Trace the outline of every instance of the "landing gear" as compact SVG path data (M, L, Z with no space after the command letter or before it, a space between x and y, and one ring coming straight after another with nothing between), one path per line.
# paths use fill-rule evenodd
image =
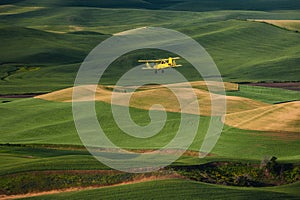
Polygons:
M155 72L155 74L157 74L159 70L156 69ZM164 73L164 70L162 68L161 72Z

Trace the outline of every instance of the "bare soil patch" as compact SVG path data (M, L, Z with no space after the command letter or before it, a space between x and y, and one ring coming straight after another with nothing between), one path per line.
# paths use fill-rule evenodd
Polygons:
M299 32L300 30L300 20L277 20L261 19L249 19L249 21L253 21L258 22L265 23L280 27L281 28L282 28L293 31Z
M89 85L66 89L35 97L38 98L51 101L68 102L100 101L112 104L124 106L128 106L136 108L148 110L150 109L157 110L161 110L163 107L152 107L153 105L158 104L162 105L167 112L179 112L207 116L211 116L211 107L212 99L225 99L227 103L227 114L232 113L259 108L260 107L268 105L264 103L247 98L231 96L225 96L207 91L207 85L209 85L210 89L216 92L222 87L219 83L215 84L211 82L207 84L203 82L192 82L191 84L193 88L192 91L188 88L187 83L171 84L170 85L144 86L134 92L130 92L132 88L128 87L100 86ZM228 90L238 90L238 85L229 83L225 83L225 88ZM184 103L183 108L180 104L177 97L173 92L175 90L179 97ZM76 89L77 96L72 99L73 89ZM200 111L194 108L198 103ZM216 108L216 110L221 110L221 108ZM114 88L116 92L112 92Z
M300 133L300 101L292 102L262 107L253 110L240 112L227 115L225 121L226 124L230 126L242 129L251 130L263 131L276 132L281 134L290 132L295 133Z

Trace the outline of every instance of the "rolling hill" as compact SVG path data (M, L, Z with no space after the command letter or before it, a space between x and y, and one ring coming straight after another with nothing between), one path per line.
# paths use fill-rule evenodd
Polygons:
M289 0L282 1L280 0L256 0L249 2L244 2L237 0L227 0L229 1L215 0L208 1L200 0L201 1L195 0L134 0L115 0L105 1L97 0L90 2L83 1L79 0L68 0L64 1L54 0L41 0L38 5L45 6L68 6L93 7L116 8L128 8L151 9L176 10L198 11L225 10L288 10L299 9L300 7L299 3L297 1ZM23 6L32 6L36 5L36 2L32 0L3 0L0 4L15 4Z
M78 67L90 50L105 39L118 32L143 26L159 26L180 31L192 37L205 47L215 61L223 77L227 81L239 82L274 81L297 81L299 71L298 67L300 46L298 33L281 29L268 24L246 21L251 18L274 19L298 19L297 11L273 11L269 12L247 11L228 11L194 12L123 9L108 9L89 7L50 7L33 10L31 9L19 13L15 10L15 14L5 14L4 7L0 22L0 36L2 44L0 50L1 94L47 92L72 86ZM102 84L114 84L120 75L137 64L136 60L149 57L168 56L167 52L161 53L153 53L153 51L142 51L140 52L133 52L120 58L110 67L106 77L102 80ZM191 81L196 81L201 78L195 74L188 63L182 62L186 66L178 70ZM24 67L40 67L37 71L24 71L20 73L15 73L19 68ZM16 9L23 8L18 5ZM19 85L23 85L22 91ZM186 22L186 18L191 19ZM285 66L289 66L288 71ZM32 83L36 87L31 87Z
M1 132L1 136L0 143L25 144L49 144L72 145L82 145L78 135L77 135L72 115L72 103L67 103L47 101L40 99L22 99L0 104L1 115L0 126L5 127ZM211 158L226 157L232 159L244 160L242 159L260 160L263 156L272 154L284 160L293 160L295 163L299 158L299 140L297 134L288 134L284 132L280 133L276 131L265 131L243 130L228 126L225 126L221 137L212 153L216 156ZM96 102L98 118L103 129L109 138L116 144L124 148L133 149L156 149L167 144L176 133L180 120L180 113L167 112L168 120L163 130L153 137L145 140L131 137L120 130L114 121L112 116L110 104L102 102ZM210 117L202 116L198 133L193 143L188 149L198 151L210 121ZM134 121L140 125L146 125L150 122L149 119L148 111L135 108L131 108L130 111ZM257 109L265 109L265 103L258 103L254 99L247 102L253 102L263 107ZM58 98L62 94L51 96ZM300 128L295 123L294 128ZM272 114L268 120L272 121ZM246 109L248 108L242 107L238 109ZM288 150L286 147L287 143L289 146ZM243 97L238 99L243 101ZM253 113L250 109L249 114ZM271 92L274 89L270 88Z
M105 199L113 199L118 198L122 199L126 198L137 199L202 199L222 199L226 198L241 199L245 199L249 197L257 199L297 199L299 194L298 190L299 184L291 185L289 190L283 191L287 187L265 188L261 189L253 188L242 188L217 186L184 180L163 180L161 181L154 181L143 183L132 184L91 190L70 192L51 195L47 195L38 197L26 198L27 199L79 199L88 197L92 199L98 199L105 196ZM142 193L139 191L145 191Z
M234 174L233 181L245 181L244 186L252 180L251 174L262 173L267 177L276 179L276 185L299 181L300 161L299 91L254 86L247 83L262 84L292 82L297 90L300 74L300 50L299 19L300 2L296 0L255 0L251 1L231 0L96 0L92 1L72 0L0 0L0 130L0 199L6 197L1 195L6 194L47 191L54 189L75 187L69 192L59 191L43 196L27 195L7 198L53 199L228 199L299 199L299 182L282 186L254 188L207 184L193 181L195 177L170 176L165 180L153 180L141 175L138 183L100 188L104 185L111 185L131 180L133 174L120 173L97 161L84 147L75 127L72 110L72 93L77 72L81 64L90 51L100 43L111 36L126 35L117 33L140 27L162 27L179 31L193 38L205 48L216 63L225 82L227 109L223 130L217 143L207 157L199 159L199 152L210 122L217 118L210 113L210 96L221 97L217 89L213 93L209 93L203 79L184 58L179 61L184 66L176 69L190 81L200 106L200 114L192 106L187 114L200 115L199 127L193 142L185 153L168 167L202 167L207 171L207 166L213 163L226 166L230 173ZM126 72L137 65L139 59L155 59L178 55L155 49L143 49L126 53L114 61L104 73L97 89L95 107L97 118L106 135L113 144L130 151L145 153L159 149L167 144L175 137L180 126L181 115L177 100L170 90L161 85L143 85L132 95L129 111L133 121L142 127L150 124L149 108L154 104L160 103L165 106L167 119L161 131L152 137L145 139L132 137L119 128L112 113L111 101L112 89L117 89L117 101L115 107L124 107L124 98L132 94L128 86L118 87L114 86L120 77ZM121 155L114 150L103 146L98 150L109 155L114 154ZM188 89L180 83L171 85L184 93ZM153 76L165 76L168 70L164 74L151 72L146 76L151 81ZM81 102L95 100L90 95L76 100ZM230 177L221 173L217 170L216 177L224 180ZM252 170L250 174L242 168L238 168L241 164ZM99 188L87 189L88 186L102 186ZM87 85L81 87L88 90L93 87ZM182 141L189 139L187 135L181 137ZM269 160L278 157L278 163ZM159 108L156 113L162 112Z
M143 87L140 91L134 93L132 92L123 92L130 88L115 88L121 92L117 92L114 101L118 105L123 106L127 106L126 99L131 96L130 102L130 106L141 109L149 110L153 104L158 102L163 105L165 110L169 112L179 112L181 111L179 103L176 98L176 97L169 88L175 89L180 95L190 97L185 94L189 94L187 89L184 84L172 84L164 86L148 86ZM241 111L250 110L261 107L267 105L263 103L242 97L226 96L227 106L227 113L232 113ZM94 100L92 96L83 96L79 99L72 100L72 96L73 88L68 88L63 90L57 91L43 95L36 96L35 98L42 99L50 101L65 102L80 101L92 101ZM196 94L198 101L200 112L195 112L195 110L192 106L188 111L189 114L194 114L206 116L211 116L211 94L207 91L195 88L194 88L193 92ZM98 86L96 93L95 100L110 103L112 102L112 90L113 86L108 87ZM205 83L201 82L193 82L191 83L194 87L205 86ZM81 90L92 90L93 86L82 86ZM228 88L227 89L232 91L232 87L230 83L227 83ZM214 98L223 98L219 95L215 94ZM233 87L236 91L237 88L238 87Z

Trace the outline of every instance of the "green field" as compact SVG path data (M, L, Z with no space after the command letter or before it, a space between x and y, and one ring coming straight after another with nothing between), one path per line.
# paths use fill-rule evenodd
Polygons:
M275 104L286 102L299 100L300 96L299 92L282 89L274 88L258 87L247 85L240 85L239 91L235 91L231 92L232 91L227 92L227 95L244 97L268 103Z
M269 176L280 186L266 187L243 187L204 183L185 177L169 177L165 180L154 180L144 178L152 174L135 175L117 172L98 161L84 148L76 130L72 113L72 103L55 102L32 98L17 98L19 94L48 93L73 86L77 71L88 53L101 42L117 33L139 27L161 27L179 31L198 41L209 53L217 65L224 81L240 83L238 91L225 91L234 102L250 99L266 106L300 100L300 92L285 89L251 86L245 83L268 82L300 82L300 37L299 32L251 20L300 20L300 2L293 0L256 0L249 2L237 0L213 0L209 1L187 0L98 0L92 1L70 0L41 0L37 2L32 0L1 0L0 5L0 158L0 200L3 195L19 194L80 187L98 186L99 188L74 191L34 197L31 199L299 199L300 174L295 175L292 182L299 181L285 186L284 177L290 176L284 172L295 168L296 174L300 163L300 131L267 131L244 130L225 125L219 140L209 156L200 160L197 153L203 142L211 117L202 115L197 134L188 151L169 167L191 166L200 167L210 163L241 163L254 168L260 165L264 159L275 155L282 167L279 175L272 175L266 170L265 177ZM168 112L166 126L156 135L147 139L134 138L123 132L117 125L113 117L110 103L96 102L97 115L99 122L107 136L117 146L134 151L149 151L159 149L170 142L175 136L180 123L180 114ZM137 65L139 59L154 59L171 56L169 52L147 49L126 53L111 64L100 81L101 85L114 85L123 74ZM149 111L130 107L130 114L137 124L144 126L150 123ZM203 79L187 61L181 60L182 67L177 69L190 81L198 81ZM115 186L110 185L136 180L138 183ZM299 130L299 120L296 119L289 124ZM164 170L154 175L159 177L169 172ZM242 175L251 179L250 175L242 171ZM9 99L4 95L13 95Z
M119 0L112 0L107 2L99 1L87 2L83 2L79 0L70 0L66 1L52 0L54 1L46 0L41 0L39 3L40 6L76 6L97 7L120 8L141 8L156 9L179 10L194 10L198 11L213 10L280 10L278 9L287 10L298 9L300 8L298 3L294 1L290 0L283 1L277 0L273 1L267 0L255 0L249 4L242 2L238 0L229 0L225 2L220 0L205 1L189 0L178 1L172 0L173 1L163 0L149 0L145 1L139 0L127 0L123 1ZM36 6L35 2L31 0L3 0L0 4L6 4L13 3L17 5L26 6Z
M299 184L290 185L287 191L286 186L273 188L263 188L263 189L227 187L210 185L191 181L181 180L166 180L162 181L155 181L130 185L120 186L91 190L67 193L39 197L25 198L28 199L80 199L84 198L97 199L121 199L125 198L136 199L229 199L280 199L298 199L299 195ZM145 191L142 193L139 191Z
M44 100L30 99L15 99L11 102L0 104L1 116L0 125L5 128L1 130L1 144L7 144L0 147L0 152L1 158L6 161L0 164L0 175L4 177L10 177L17 173L21 177L26 176L19 173L34 173L38 171L52 170L110 170L110 168L96 161L82 146L81 142L76 132L72 116L71 107L71 103L50 102ZM296 133L289 133L286 136L270 132L251 131L241 130L227 126L225 126L220 139L211 153L213 155L203 159L198 159L197 157L183 156L174 163L173 166L192 165L196 165L218 161L222 162L226 161L254 163L259 164L263 158L271 155L278 157L281 163L299 163L299 140ZM134 150L139 149L149 150L154 149L158 149L169 142L176 133L181 116L177 113L168 113L168 121L162 131L154 137L147 139L139 139L131 137L122 132L116 125L111 114L111 108L109 104L98 102L96 106L99 121L108 137L117 145L121 147ZM206 132L210 117L202 116L199 131L193 143L189 149L198 152L203 141L203 137ZM148 124L148 111L131 108L131 114L136 123L143 125ZM294 100L296 92L291 92L284 90L277 89L273 100L282 101L283 97L286 101ZM238 97L240 92L251 95L256 94L251 98L262 100L265 95L259 95L258 91L251 93L249 89L253 91L262 89L261 87L257 87L242 88L236 92ZM271 88L263 88L263 93L271 93L275 90ZM283 195L275 192L274 197ZM250 194L255 193L260 191L253 190ZM268 97L264 100L268 103ZM226 186L223 190L229 190ZM19 181L14 181L15 185ZM242 193L242 189L238 190Z
M107 8L83 7L68 7L46 6L41 9L24 11L14 14L2 14L0 21L0 36L1 40L0 55L1 94L14 93L46 92L64 88L73 84L76 73L81 62L91 49L112 34L129 29L147 26L153 26L169 28L180 31L197 40L212 56L225 80L237 82L250 81L297 81L299 72L298 64L300 57L299 34L291 31L287 31L270 25L246 20L254 18L271 19L299 19L300 17L297 11L293 10L275 11L219 11L201 12L146 10ZM119 62L110 67L109 78L102 80L103 84L113 84L118 76L137 64L135 60L141 58L141 55L126 57L126 62ZM186 65L186 67L179 70L190 80L198 80L200 76L195 76L191 71L192 66ZM21 67L38 67L36 71L17 71ZM289 66L288 72L285 66ZM25 0L22 5L26 4Z
M31 144L53 144L82 145L75 128L72 116L71 103L59 103L33 99L26 99L0 105L1 114L1 126L6 128L2 130L0 143L10 143L14 144L18 143ZM283 160L296 160L300 159L298 150L299 140L290 140L287 134L286 139L274 138L271 133L267 133L256 131L247 131L225 126L222 136L217 145L212 153L220 157L247 159L260 161L265 155L274 155ZM135 149L158 149L167 144L175 136L180 119L180 114L174 113L168 113L168 120L162 131L157 135L146 140L130 137L119 129L114 121L109 104L97 102L98 118L103 129L109 138L117 145L124 148ZM199 130L193 144L191 145L190 150L198 151L203 141L204 134L206 133L210 117L202 117ZM131 108L131 113L137 124L145 125L148 123L148 111ZM288 142L289 148L285 149ZM292 135L297 133L289 133Z

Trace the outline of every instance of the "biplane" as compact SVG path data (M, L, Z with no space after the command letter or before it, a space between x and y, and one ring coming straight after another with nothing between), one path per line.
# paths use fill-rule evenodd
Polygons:
M149 70L155 70L155 74L156 73L160 70L164 73L164 69L171 68L173 68L183 66L179 64L176 64L176 60L178 60L181 58L179 57L173 57L175 58L170 57L166 59L150 60L138 60L138 62L147 64L145 65L147 66L142 68L142 69ZM154 63L154 65L149 64L151 63Z

